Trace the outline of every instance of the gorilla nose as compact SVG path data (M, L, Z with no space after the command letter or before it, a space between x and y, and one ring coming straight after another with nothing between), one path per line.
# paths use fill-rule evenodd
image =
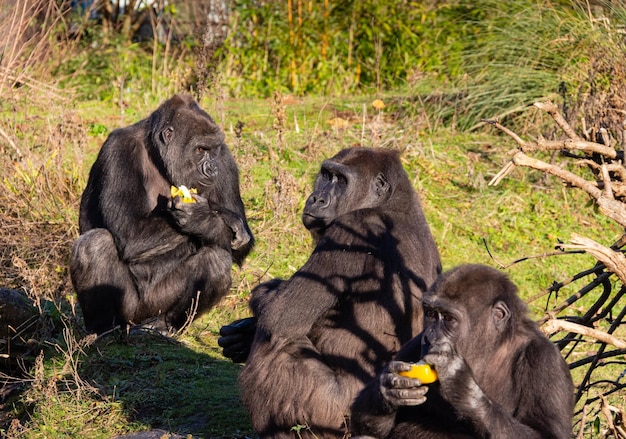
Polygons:
M214 160L207 160L202 163L202 172L205 176L209 178L213 178L217 176L218 172L218 167Z
M326 207L328 204L328 197L323 195L314 195L313 198L313 204L317 206L318 207Z

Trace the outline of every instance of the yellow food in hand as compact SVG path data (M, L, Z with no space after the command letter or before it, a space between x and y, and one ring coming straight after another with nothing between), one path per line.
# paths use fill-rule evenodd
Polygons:
M428 364L422 361L418 362L419 363L412 364L412 368L408 371L402 371L398 372L399 375L411 378L416 378L420 380L424 384L429 384L434 382L438 379L436 371Z
M197 194L197 189L193 188L189 189L183 185L177 188L178 187L171 185L171 197L173 198L177 196L181 196L183 203L195 203L196 201L191 194Z

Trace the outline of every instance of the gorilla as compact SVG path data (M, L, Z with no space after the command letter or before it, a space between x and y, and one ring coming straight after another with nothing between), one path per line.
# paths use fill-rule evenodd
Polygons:
M71 276L88 331L101 333L120 325L139 324L149 319L156 320L155 327L169 331L178 330L187 322L212 307L228 292L231 285L231 269L233 262L240 265L253 247L254 239L248 226L239 188L238 168L224 140L224 134L207 113L189 96L174 95L147 118L131 126L113 131L104 143L92 168L81 201L79 219L80 235L72 247L70 266ZM183 185L197 190L190 203L178 196L171 196L171 187Z
M528 318L526 306L516 294L517 288L501 271L481 265L463 265L442 274L424 297L424 331L402 348L393 361L360 393L352 407L352 431L354 435L364 435L382 438L536 438L567 439L571 438L574 403L574 388L568 367L557 348L539 330L536 324ZM403 377L399 373L410 370L410 363L422 359L433 366L439 378L431 385L423 385L419 379Z
M313 236L316 246L308 261L288 280L275 279L254 289L250 303L254 318L223 327L221 345L230 348L233 336L242 342L249 333L255 334L249 356L244 343L240 343L240 358L248 361L239 376L243 402L251 417L253 427L261 437L293 437L293 428L300 437L342 437L348 428L347 419L351 403L358 393L384 366L403 344L420 332L422 325L421 297L423 293L441 271L440 258L416 194L402 165L397 151L356 147L344 150L323 163L303 212L303 223Z

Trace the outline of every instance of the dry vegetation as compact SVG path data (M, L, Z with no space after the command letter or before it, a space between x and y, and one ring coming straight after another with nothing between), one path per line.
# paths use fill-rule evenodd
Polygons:
M526 246L527 235L497 247L499 257L519 257L547 242L558 244L555 258L542 254L535 266L516 262L529 302L543 309L535 315L571 364L577 387L576 436L625 438L625 348L626 238L612 239L626 227L626 175L623 164L626 123L626 66L622 52L599 48L586 73L585 85L563 119L555 108L544 103L528 113L522 131L551 133L526 141L504 122L488 121L513 139L517 147L512 159L504 154L511 144L501 138L457 135L429 105L437 93L410 102L418 110L408 113L402 107L409 99L394 97L400 104L388 111L371 107L371 99L304 100L276 92L269 103L234 102L226 98L217 76L202 104L222 125L242 172L242 194L259 245L242 270L235 270L232 292L214 313L194 325L183 339L165 341L160 338L124 341L131 348L148 345L159 352L142 353L139 370L165 360L167 349L176 349L170 357L192 370L199 361L210 365L220 354L211 348L219 323L247 315L247 292L261 280L291 274L304 260L309 239L297 216L318 163L341 148L357 144L403 149L405 163L420 191L447 266L466 261L469 253L481 262L498 264L497 257L488 258L482 244L471 241L483 225L444 217L466 217L496 224L490 236L494 242L512 217L545 208L528 208L521 194L516 207L500 215L498 195L510 203L511 193L531 185L536 192L562 201L559 183L544 177L552 174L569 187L581 189L594 201L583 208L564 209L552 217L545 207L547 221L581 222L570 227L584 235L594 232L594 241L577 236L559 244L555 237L541 240L540 230L559 230L555 225L533 224L535 247ZM60 51L72 52L74 41L49 42L53 27L63 18L52 1L0 0L0 167L3 171L0 189L0 286L20 290L35 304L21 324L2 329L0 343L0 437L53 437L61 431L67 437L96 437L147 428L138 421L147 404L143 399L131 410L118 393L123 384L97 373L111 367L113 377L127 359L110 348L113 342L84 335L67 270L69 247L77 235L78 202L90 164L109 130L145 117L163 97L153 80L153 94L137 93L133 102L124 102L122 94L113 102L80 102L71 89L60 89L49 71ZM597 260L586 268L583 263L551 262L562 255L588 252ZM223 387L233 388L236 367L220 364L219 375L227 376ZM541 116L548 112L559 130L547 129ZM234 425L227 435L246 436L245 426ZM166 90L178 90L184 81L175 78ZM546 273L558 273L544 292ZM528 167L543 175L521 172L515 167ZM31 17L40 17L42 26L32 27ZM515 178L522 182L496 192ZM505 158L511 161L493 178ZM180 400L195 410L196 401ZM598 230L611 221L619 226ZM228 415L240 422L244 414ZM614 83L605 82L611 77L624 79ZM551 272L540 265L559 267ZM189 364L179 357L190 354ZM449 93L445 99L463 98ZM164 407L155 404L160 417Z

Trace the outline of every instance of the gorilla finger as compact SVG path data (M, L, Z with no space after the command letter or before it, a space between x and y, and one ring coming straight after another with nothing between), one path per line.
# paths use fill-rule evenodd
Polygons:
M233 335L229 335L223 336L218 338L218 345L221 347L229 347L237 345L242 345L245 338L242 334L231 334Z
M194 204L208 206L209 203L207 198L203 197L199 195L195 194L191 193L192 198L196 200L196 203Z
M249 354L249 350L239 351L235 351L227 349L224 349L222 353L225 357L236 363L240 363L245 362Z
M248 354L250 350L250 345L240 344L241 345L234 346L230 346L224 347L222 352L224 356L231 358L235 356L243 354L247 357Z
M174 196L168 203L168 205L171 209L178 210L183 206L183 204L182 197L178 196Z
M425 395L428 389L426 386L424 386L417 389L405 390L407 389L401 390L388 390L384 395L385 399L392 402L397 405L417 405L423 403L426 399Z
M248 318L239 319L234 321L227 325L222 326L220 330L220 335L230 335L236 333L243 333L254 332L256 328L257 321L257 317L246 317Z
M249 353L249 351L245 351L247 352L242 352L234 354L231 356L227 356L232 362L237 363L245 363L247 360Z
M420 380L416 378L403 377L398 375L395 373L383 373L381 376L381 385L387 388L392 389L413 389L422 387L422 384Z
M394 373L405 371L409 371L412 367L410 363L401 361L391 361L388 365L387 367L390 372L396 372Z
M428 399L424 396L413 399L402 399L401 401L401 405L406 406L417 406L422 404Z

